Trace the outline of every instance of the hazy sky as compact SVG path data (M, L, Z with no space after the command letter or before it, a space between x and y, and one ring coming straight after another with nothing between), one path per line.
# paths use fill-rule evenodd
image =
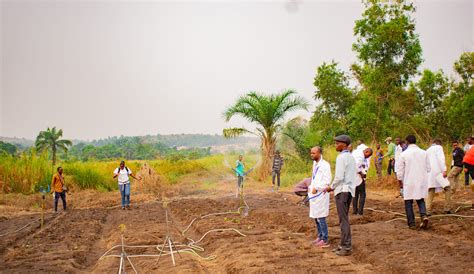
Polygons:
M221 133L223 127L248 125L242 120L236 119L226 125L221 116L225 107L233 103L238 96L252 90L270 93L292 88L312 102L314 70L324 61L337 60L345 70L356 59L351 49L354 20L360 17L362 6L359 1L298 1L296 6L285 1L273 2L226 1L216 2L190 1L184 2L90 1L1 1L1 43L0 136L35 138L38 132L49 126L55 126L64 129L66 138L90 139L118 135L133 135L181 133ZM452 75L452 63L464 51L474 51L474 0L427 1L415 1L418 8L416 19L425 58L422 68L441 69Z

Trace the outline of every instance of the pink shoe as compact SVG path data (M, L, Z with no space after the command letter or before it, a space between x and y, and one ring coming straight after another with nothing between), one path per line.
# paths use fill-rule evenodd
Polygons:
M310 243L315 244L316 244L320 242L321 240L318 238Z
M321 241L319 245L321 248L329 248L330 247L330 243L328 242Z
M315 246L320 247L323 242L324 244L324 241L320 240L318 242L314 243Z

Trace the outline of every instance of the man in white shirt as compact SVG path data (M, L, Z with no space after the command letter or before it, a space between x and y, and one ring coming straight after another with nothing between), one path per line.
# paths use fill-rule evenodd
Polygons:
M367 147L362 150L358 149L351 154L354 156L356 165L357 173L355 188L355 196L353 200L353 214L363 215L363 211L365 203L366 195L366 177L369 168L370 158L373 153L373 149Z
M447 170L443 148L441 145L441 140L437 139L432 141L432 145L426 150L430 163L431 170L428 174L428 197L426 201L427 216L430 216L432 211L432 204L434 199L435 193L437 189L443 189L445 196L445 211L448 215L450 213L451 201L451 192L449 183L447 179Z
M122 209L131 209L130 204L130 177L134 178L135 180L139 180L134 176L132 172L129 168L125 166L125 162L121 160L119 168L114 169L114 174L113 178L117 178L118 176L118 180L119 190L121 194L121 201Z
M409 229L416 229L415 218L413 208L413 200L416 200L422 221L420 228L427 228L429 220L426 215L425 199L428 193L428 174L431 169L430 162L427 153L416 145L416 137L413 135L408 135L406 139L408 147L399 157L400 161L397 168L396 174L403 192L403 197L405 201L405 208Z
M329 214L330 194L325 191L331 182L332 177L330 165L327 161L323 160L322 153L322 148L318 146L311 148L311 158L313 161L313 167L312 171L311 184L308 188L308 197L310 209L309 217L314 219L317 227L318 238L312 243L322 248L326 248L330 246L328 239L328 227L326 221L326 219Z
M349 219L349 210L352 199L355 195L356 169L355 159L349 152L348 147L351 143L350 137L346 135L340 135L335 138L336 150L340 152L336 159L335 175L332 184L328 187L327 191L334 191L336 206L338 214L341 232L341 236L340 245L333 250L338 256L347 256L352 254L352 244L351 231Z

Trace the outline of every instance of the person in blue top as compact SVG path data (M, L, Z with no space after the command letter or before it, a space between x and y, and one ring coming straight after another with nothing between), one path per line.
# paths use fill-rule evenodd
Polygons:
M239 155L239 157L237 161L236 160L236 165L235 170L237 178L237 192L236 196L238 197L239 191L243 183L244 176L245 174L244 169L245 171L245 166L243 162L243 156L241 155Z

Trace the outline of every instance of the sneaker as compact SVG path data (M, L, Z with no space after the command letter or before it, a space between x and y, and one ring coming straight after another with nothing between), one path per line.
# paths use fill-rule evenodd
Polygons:
M420 225L420 229L427 229L428 227L429 219L427 217L423 217L422 219L422 223Z
M451 214L453 213L449 210L445 210L445 214Z
M128 206L127 204L126 209L131 210L131 206L129 204Z
M352 254L352 249L349 249L343 248L335 253L337 254L335 255L342 256L348 256Z
M122 210L125 210L125 208L126 207L122 206Z
M409 225L409 229L414 230L416 230L416 226L415 225L411 225L410 227Z
M317 239L312 241L311 243L314 244L316 244L322 240L318 238Z
M336 248L332 249L332 252L338 252L342 250L342 248L339 244Z
M427 212L426 215L427 216L432 216L432 213L431 212Z
M329 248L330 246L330 245L329 241L323 242L325 241L321 241L320 245L318 245L322 248Z

